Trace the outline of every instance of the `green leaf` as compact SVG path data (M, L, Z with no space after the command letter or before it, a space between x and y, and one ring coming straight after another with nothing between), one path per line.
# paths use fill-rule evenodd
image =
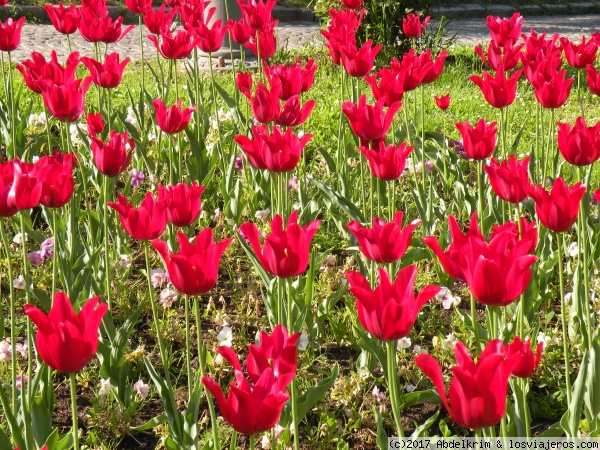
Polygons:
M322 191L328 198L336 204L339 208L343 210L350 219L363 223L366 222L361 212L357 206L348 199L340 195L319 181L309 176L308 178L311 184L312 184Z
M150 430L164 424L170 422L166 413L155 417L151 419L144 424L140 426L136 427L130 427L134 431L138 431L138 432Z
M588 367L589 355L589 351L586 351L582 359L579 373L572 389L571 400L567 410L560 421L560 425L565 432L567 437L579 437L579 427L581 416L581 411L584 399L584 394Z
M428 390L413 392L404 395L402 399L402 403L401 410L418 404L429 403L436 403L434 404L442 403L438 393L433 389Z
M31 416L33 435L34 439L38 446L42 447L52 433L52 416L51 412L48 408L44 399L41 395L33 398L31 405Z
M375 417L377 426L376 439L377 444L380 450L388 450L389 446L388 445L388 437L385 430L383 426L383 422L382 417L377 407L374 407L374 413Z
M440 411L438 410L435 414L430 417L426 422L417 427L410 437L414 437L412 438L422 437L426 436L426 432L437 419L439 415Z

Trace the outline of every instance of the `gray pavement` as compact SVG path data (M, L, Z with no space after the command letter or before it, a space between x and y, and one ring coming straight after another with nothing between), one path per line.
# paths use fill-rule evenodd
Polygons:
M522 31L527 32L532 28L539 32L547 31L551 34L558 33L571 39L579 40L582 34L589 36L596 31L600 31L600 15L588 15L564 16L537 16L525 17ZM13 61L19 62L29 58L32 51L37 51L48 57L54 48L57 52L61 61L69 54L65 36L57 33L51 25L39 24L24 24L21 45L12 54ZM304 44L311 43L322 45L323 40L319 33L320 25L315 22L281 22L278 28L278 45L283 48L292 49L301 48ZM487 28L485 19L481 18L468 19L452 21L448 28L451 33L458 33L457 44L472 45L480 44L489 40L489 32ZM121 42L107 46L109 52L115 51L120 53L122 57L129 57L135 61L141 58L139 43L139 32L136 26ZM77 32L71 38L72 49L79 51L82 55L93 56L93 45L83 40ZM144 37L144 50L146 57L153 57L156 53L152 43ZM207 59L203 59L201 65L207 69Z

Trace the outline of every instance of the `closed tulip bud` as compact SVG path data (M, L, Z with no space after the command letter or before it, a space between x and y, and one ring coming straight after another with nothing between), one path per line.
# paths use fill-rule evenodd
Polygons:
M347 8L352 9L358 9L362 6L363 2L363 0L342 0L342 4Z
M421 15L419 14L409 13L407 17L402 20L402 30L406 37L411 38L418 38L422 34L430 19L428 15L421 23Z
M581 200L585 194L586 188L580 181L569 188L563 178L557 178L549 193L541 186L536 184L531 187L529 193L535 202L535 208L538 218L543 225L550 230L558 233L566 231L574 224L578 216Z
M170 200L167 212L167 221L178 227L186 227L192 225L199 216L201 209L201 196L206 186L199 186L197 182L193 182L191 187L184 183L180 183L174 186L169 186L165 187L159 184L158 189L158 196L159 200L168 199Z
M168 134L175 134L184 130L190 122L192 115L196 108L195 104L187 108L182 108L182 104L181 99L178 99L176 105L173 105L167 108L161 99L155 99L152 103L155 109L157 124L162 131Z
M79 313L75 313L71 302L64 292L56 292L52 307L47 315L36 307L29 304L25 305L25 313L37 327L36 342L37 353L44 363L53 369L65 373L76 373L83 369L92 359L96 353L98 345L98 333L101 321L108 308L107 304L99 303L99 296L89 299L82 308Z
M148 192L145 198L137 209L122 195L118 194L118 203L112 202L107 202L109 206L118 212L120 221L125 231L136 240L150 240L158 238L164 231L167 225L166 216L166 210L170 200L162 200L156 201L152 193Z
M76 4L71 4L67 10L61 1L58 6L48 5L44 6L44 9L48 15L56 31L62 34L69 35L75 33L77 30L79 22L79 15Z
M227 24L231 38L234 42L240 45L243 45L247 43L252 35L255 34L254 30L245 23L243 19L238 20L240 21L235 21L231 19L227 19Z
M130 61L130 58L126 58L120 62L120 57L118 53L112 53L106 56L104 64L92 58L82 57L81 60L90 72L94 84L104 88L109 89L116 87L120 84L123 76L123 72L125 68Z
M512 203L520 203L529 197L529 189L531 185L528 172L530 157L520 160L516 160L515 154L510 154L509 159L500 163L492 157L489 165L484 166L484 169L487 174L494 193L503 200Z
M441 110L445 110L449 108L450 104L450 94L445 94L447 95L438 96L440 97L434 95L433 97L437 107L441 109Z
M14 178L7 198L7 203L10 208L15 208L19 210L23 210L30 209L38 205L41 197L43 187L41 181L38 177L35 168L34 164L25 163L16 158L13 161Z
M558 129L558 147L565 160L571 164L578 166L586 166L592 164L600 158L600 122L591 127L588 127L583 117L578 117L573 127L568 123L557 123Z
M105 124L101 113L89 113L86 119L87 130L90 137L95 138L99 133L103 132L105 128Z
M480 119L474 129L468 122L456 123L456 128L460 131L462 138L464 150L469 158L475 160L484 160L491 156L494 152L497 140L497 133L496 122L487 125L484 119Z

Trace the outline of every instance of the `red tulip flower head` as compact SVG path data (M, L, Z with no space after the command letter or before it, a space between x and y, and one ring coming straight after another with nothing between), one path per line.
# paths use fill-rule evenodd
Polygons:
M108 12L104 11L100 15L92 9L87 7L81 7L80 12L79 31L84 40L91 42L116 43L123 39L134 28L133 24L122 30L123 17L120 17L115 20L108 16Z
M543 342L540 342L537 347L535 355L532 351L529 338L523 342L520 337L516 336L513 341L507 346L505 346L505 351L508 359L513 359L515 360L512 374L520 378L527 378L531 377L539 365L543 349Z
M341 61L342 51L347 47L356 48L356 32L361 22L366 10L362 8L360 11L352 10L334 10L333 8L329 10L330 16L330 22L326 30L322 30L321 33L327 41L325 44L335 65L339 65Z
M500 163L493 157L489 165L484 166L484 169L487 174L494 193L503 200L512 203L520 203L529 197L529 189L531 185L528 172L530 157L520 160L516 160L515 154L510 154L509 159Z
M517 70L507 79L505 75L504 67L500 65L494 77L487 72L483 70L483 79L473 74L470 78L474 83L478 85L482 92L486 101L492 106L496 108L503 108L513 103L516 96L516 92L517 82L523 70Z
M273 21L264 28L258 31L258 35L254 34L250 37L249 41L243 46L252 51L255 56L259 57L263 60L266 60L270 58L275 54L277 46L275 31L278 21Z
M600 203L600 189L597 190L593 192L593 196L596 201Z
M533 185L529 192L535 203L535 208L537 216L544 226L552 231L559 233L566 231L576 222L581 202L587 188L580 182L568 188L563 178L557 178L549 193L543 187L537 184Z
M383 47L382 45L372 46L373 42L372 40L368 40L360 49L348 46L342 50L341 58L344 68L349 75L353 77L363 77L369 74L373 67L374 61L376 56Z
M436 286L428 286L422 289L415 300L414 285L417 274L417 266L407 266L399 272L396 280L392 283L386 270L382 268L379 269L379 277L380 283L373 291L368 281L360 272L347 271L346 276L352 293L356 298L356 305L359 319L363 327L377 339L388 341L397 340L407 336L410 332L423 305L437 294L441 289Z
M409 146L404 142L397 146L393 145L386 146L383 141L379 141L379 146L371 150L363 146L358 148L368 161L373 175L379 179L386 181L397 180L403 175L408 155L414 150L414 146Z
M123 76L123 72L125 68L130 61L130 58L126 58L120 62L120 56L117 52L107 55L104 64L92 58L82 57L81 60L85 66L89 69L93 82L98 86L108 89L116 87L120 84Z
M125 4L129 10L135 14L143 14L147 9L152 8L152 0L125 0Z
M503 47L510 42L514 44L517 42L521 34L523 19L519 12L515 12L510 19L501 19L500 17L488 16L487 19L487 25L490 30L490 34L491 38L498 46Z
M152 103L155 109L157 124L162 131L168 134L175 134L184 130L190 122L192 115L196 108L196 105L182 109L182 104L181 99L178 99L176 105L173 105L167 108L161 99L155 99Z
M86 118L86 122L88 134L93 138L97 137L98 134L104 131L105 127L105 124L101 113L88 113L88 115Z
M276 86L270 90L261 82L259 82L253 96L250 91L252 84L252 78L250 74L238 73L236 81L239 91L249 100L251 109L257 121L264 124L274 121L278 116L280 112L280 106L279 95L280 89Z
M275 124L285 127L293 127L301 125L307 120L316 104L316 100L310 100L302 105L301 102L300 95L296 94L286 101L281 108L278 116L274 120Z
M558 145L560 152L568 163L578 166L586 166L591 164L600 158L600 122L591 127L588 127L583 117L578 117L573 127L568 123L557 123L558 127Z
M158 238L164 231L167 225L166 216L166 211L170 200L165 199L156 201L152 193L148 192L145 198L141 203L138 209L133 207L122 194L118 194L118 203L112 202L107 202L109 206L118 212L120 221L125 231L136 240L150 240Z
M435 60L432 60L431 52L430 48L419 55L420 56L413 61L414 69L420 72L421 83L428 84L433 82L441 75L444 66L444 62L448 55L448 51L442 51Z
M73 193L74 187L73 170L76 166L76 158L74 154L62 154L56 149L53 156L43 156L36 162L35 167L42 185L42 193L40 199L40 204L50 208L58 208L63 206L68 203Z
M402 24L402 28L404 33L406 37L411 38L417 38L421 35L428 23L431 17L427 16L421 24L421 15L412 13L409 13L407 17L403 19Z
M177 10L173 7L167 14L165 11L167 5L163 4L156 12L153 8L149 8L143 11L143 20L145 25L149 32L156 35L160 35L164 29L165 32L170 29L172 21Z
M361 7L363 3L363 0L341 0L343 5L347 8L350 9L357 9Z
M71 4L67 10L61 1L57 6L49 5L45 5L44 9L48 15L56 31L62 34L69 35L76 32L79 24L79 15L76 4Z
M201 196L206 186L199 186L197 182L193 182L191 187L184 183L180 183L174 186L169 186L165 187L159 184L158 189L158 194L159 200L170 199L167 211L167 221L178 227L186 227L192 225L199 216L201 209Z
M66 121L71 122L77 121L83 114L85 107L85 96L92 81L91 76L84 79L76 79L68 83L59 85L48 81L42 88L42 97L45 105L53 116L62 122Z
M111 129L110 137L107 143L106 143L94 136L92 136L91 148L93 155L94 162L99 172L108 177L115 177L127 169L131 162L135 145L134 139L128 139L128 132L118 133Z
M375 144L370 147L369 142L376 143L384 139L392 123L395 114L401 106L401 102L396 102L389 107L385 113L383 112L384 103L383 99L378 100L375 105L366 105L366 95L362 94L357 104L347 101L342 104L342 110L349 120L350 126L354 134L358 136L363 146L371 148L376 148Z
M462 341L457 343L454 348L455 357L458 365L452 367L453 377L451 381L447 398L441 367L438 362L430 355L426 354L418 355L415 359L416 364L433 383L441 398L450 416L459 426L471 429L479 429L497 425L505 415L508 381L513 370L514 360L505 358L502 341L497 339L489 342L475 364Z
M279 65L265 65L264 70L272 90L276 90L280 100L285 101L296 95L306 92L313 86L315 74L317 67L311 58L304 67L299 59L296 63L287 66L283 64Z
M10 208L15 208L19 210L23 210L30 209L38 205L41 197L43 186L34 165L29 163L22 162L17 157L13 161L13 182L7 196L7 203Z
M228 19L227 24L231 38L234 42L240 45L245 45L249 40L252 35L255 34L255 31L245 23L243 19L236 21L232 19Z
M50 83L59 85L72 83L75 78L75 72L80 62L79 53L75 52L70 54L64 68L58 61L56 51L51 51L51 57L50 61L46 61L45 57L37 52L31 52L31 60L26 60L21 64L17 64L16 68L20 71L28 88L36 93L41 94L46 84Z
M305 271L308 265L311 241L319 226L321 220L314 220L308 225L303 227L298 224L298 214L295 210L289 217L286 229L283 231L283 218L276 213L271 223L271 233L267 235L261 248L258 229L254 223L245 223L240 226L240 232L249 242L263 268L269 273L280 278L289 278L299 275Z
M197 46L202 52L209 53L216 52L221 48L224 37L228 30L228 26L221 26L223 21L219 19L213 23L212 28L201 22L196 29L197 37Z
M571 85L575 78L566 79L567 72L564 70L552 73L547 76L541 72L542 67L541 65L537 72L533 73L531 83L534 88L534 93L539 103L545 108L555 109L563 105L566 101L570 93Z
M577 69L582 69L595 62L598 49L598 44L593 38L587 42L585 36L582 36L581 43L578 45L570 41L565 37L560 37L560 43L565 55L568 65Z
M165 59L183 59L189 57L197 43L197 38L195 35L194 31L180 30L174 36L167 27L160 29L160 37L153 35L147 38L152 41L155 47Z
M450 104L450 94L445 94L447 95L438 96L440 97L434 95L433 97L437 107L442 110L445 110L449 108Z
M494 41L491 41L488 48L487 55L487 59L481 46L476 46L474 49L475 53L478 55L486 67L490 67L494 70L499 70L500 66L503 66L505 71L511 71L516 68L516 67L521 60L522 55L521 50L524 44L513 46L512 43L503 47L498 46Z
M50 368L65 373L76 373L83 369L92 359L96 354L98 343L98 333L101 321L108 308L107 304L99 303L99 296L93 297L86 302L80 312L76 314L68 297L62 291L55 294L52 307L47 315L36 307L28 304L24 307L25 313L38 328L36 336L36 346L39 356Z
M265 2L262 0L247 0L247 4L242 0L236 0L240 8L244 22L251 28L255 30L261 30L268 26L273 20L272 15L272 11L276 3L276 0L268 0Z
M399 261L405 253L412 240L413 231L422 221L418 219L414 220L405 228L402 227L403 215L403 211L396 211L393 221L387 223L383 220L379 218L374 218L372 228L368 229L356 221L348 222L347 227L358 242L361 251L368 259L381 264L387 264Z
M8 200L9 195L14 179L14 165L12 160L4 163L0 163L0 217L9 217L14 215L18 212L18 208L9 205Z
M404 79L406 72L402 70L394 70L387 68L381 68L378 73L364 78L365 80L370 86L374 97L376 101L383 99L383 104L386 108L397 102L401 102L404 92Z
M0 51L10 52L16 49L20 45L22 28L25 21L25 17L21 17L17 22L13 21L13 19L9 17L3 25L0 21Z
M591 65L586 66L586 71L588 86L591 92L596 95L600 97L600 75L596 69Z
M492 155L495 149L497 139L496 132L497 134L496 122L487 125L484 119L480 119L474 129L468 122L456 123L456 128L460 131L462 138L464 150L470 159L477 160L482 160L486 159Z
M231 242L233 238L229 238L215 244L211 228L205 228L197 235L192 245L189 240L181 231L176 232L179 245L179 253L170 252L166 242L156 239L152 241L153 247L159 252L165 263L171 282L178 291L187 295L198 295L208 292L215 286L218 274L219 263L222 255Z

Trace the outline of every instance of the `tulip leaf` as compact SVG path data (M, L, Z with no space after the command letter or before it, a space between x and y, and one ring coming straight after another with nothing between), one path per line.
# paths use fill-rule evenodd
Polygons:
M597 339L592 339L592 344L589 353L589 357L588 374L586 378L586 389L584 399L586 410L586 415L588 419L588 422L593 422L600 413L600 387L598 381L600 378L600 345Z
M6 395L4 391L4 387L0 386L0 401L3 407L6 420L8 423L11 433L12 439L17 446L21 448L27 448L22 428L17 421L17 419L14 414L11 404ZM7 447L10 449L11 447Z
M337 172L336 168L336 164L334 160L330 154L327 151L324 146L319 145L316 149L320 152L324 159L327 165L328 169L330 173L335 173Z
M426 422L417 427L413 433L412 433L411 437L416 438L422 437L426 436L426 433L431 426L437 419L439 415L440 411L438 410L435 414L428 418Z
M0 428L0 448L3 449L9 449L13 448L8 437L4 431Z
M264 269L258 260L258 259L251 248L245 241L239 233L236 233L237 237L240 244L244 250L251 261L256 271L257 271L263 282L267 287L271 284L271 279L268 273Z
M362 349L374 355L379 361L382 366L382 370L387 374L387 358L386 353L381 345L379 341L367 335L367 334L362 327L358 325L354 327L355 332L359 335L360 339L359 338L358 344Z
M388 437L385 430L383 426L383 420L379 410L376 406L374 409L374 414L376 421L377 427L376 436L376 440L378 447L382 450L388 450L389 446L388 442Z
M580 370L572 389L571 400L567 410L560 420L561 427L565 432L567 437L579 437L579 426L581 418L581 412L584 399L584 394L586 382L589 358L589 351L586 351L583 356L580 367Z
M38 446L42 446L46 442L52 431L52 417L51 412L48 408L44 399L41 395L33 398L30 409L33 434L34 439Z
M309 182L315 186L319 189L332 201L341 209L342 209L351 220L355 220L364 224L365 220L359 208L356 205L346 198L340 195L336 192L332 190L321 182L309 176L307 177Z
M52 305L52 301L50 297L47 292L42 289L39 288L34 286L31 290L33 294L45 309L50 309Z
M457 309L460 317L463 322L465 327L473 333L474 327L473 329L472 319L470 315L463 311L459 309ZM479 338L486 342L489 339L487 330L481 326L480 322L476 322Z
M438 393L433 389L423 391L419 391L408 393L403 396L402 401L401 410L418 404L429 403L433 403L437 404L442 403Z
M164 424L168 423L169 421L167 414L162 414L149 420L141 426L135 427L131 427L131 430L139 432L150 430Z
M556 422L537 436L539 438L553 438L560 437L564 436L564 432L563 430L560 422Z

